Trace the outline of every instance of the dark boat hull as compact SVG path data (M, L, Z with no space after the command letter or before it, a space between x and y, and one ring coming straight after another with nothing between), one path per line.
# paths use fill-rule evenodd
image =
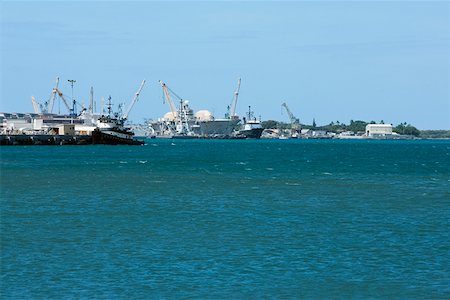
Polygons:
M254 129L247 130L243 130L239 131L238 136L243 138L252 139L259 139L261 136L264 129L262 128L252 128Z
M136 140L131 138L124 138L110 134L103 132L99 130L94 130L92 133L92 144L97 144L118 145L143 145L144 141L140 140Z

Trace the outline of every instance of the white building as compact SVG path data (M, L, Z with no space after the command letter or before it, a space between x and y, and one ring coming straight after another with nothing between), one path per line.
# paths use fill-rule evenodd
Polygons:
M58 134L61 135L75 135L75 124L63 124L58 126Z
M377 137L391 135L393 134L392 128L393 130L392 124L367 124L366 127L365 132L366 130L366 136L373 137Z

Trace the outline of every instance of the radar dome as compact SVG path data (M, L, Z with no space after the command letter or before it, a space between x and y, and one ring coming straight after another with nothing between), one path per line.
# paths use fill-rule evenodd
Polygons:
M212 113L207 110L201 110L195 113L195 118L199 121L209 121L213 120L213 116Z
M171 121L174 121L175 120L177 116L177 112L168 112L164 115L164 119Z

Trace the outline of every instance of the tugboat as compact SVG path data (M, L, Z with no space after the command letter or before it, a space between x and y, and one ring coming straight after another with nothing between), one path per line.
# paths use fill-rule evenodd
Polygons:
M103 144L116 145L120 144L133 145L143 145L145 141L133 139L134 134L131 129L124 126L126 118L119 116L119 113L111 113L111 97L109 97L107 107L108 111L108 115L102 115L97 121L97 127L92 133L92 144Z
M243 129L239 130L236 136L239 138L254 139L259 139L261 136L264 129L261 125L261 122L254 117L250 107L249 105L249 110L247 114L247 118L243 117Z

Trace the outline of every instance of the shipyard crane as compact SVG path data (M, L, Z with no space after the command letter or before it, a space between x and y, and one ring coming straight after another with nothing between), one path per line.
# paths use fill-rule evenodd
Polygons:
M176 125L176 132L183 135L189 135L193 133L189 127L187 112L186 110L188 107L186 102L172 90L163 82L159 80L163 90L164 96L168 103L170 108L173 119ZM179 112L177 113L176 107L171 98L171 94L175 96L180 101Z
M59 77L58 78L57 76L55 85L49 97L48 101L44 102L43 104L39 103L35 100L34 96L33 95L31 99L35 113L40 113L38 112L47 113L52 113L55 100L58 93Z
M57 77L55 86L52 90L52 92L49 99L46 103L47 103L47 106L44 112L51 113L53 112L53 108L56 97L57 96L58 96L62 99L65 106L70 113L72 113L74 112L74 108L71 108L68 101L67 100L64 95L59 89L58 87L59 85L59 77Z
M171 98L170 91L171 91L167 86L165 83L160 80L159 81L160 85L161 84L165 98L167 101L173 117L175 118L177 109L176 108ZM174 94L175 96L177 95L175 94ZM178 95L177 97L179 98Z
M284 107L289 117L291 124L291 134L294 135L300 130L300 124L299 119L295 117L289 108L286 103L282 103L282 107Z
M34 112L38 114L39 113L40 113L39 105L36 101L34 96L31 96L32 105L33 105Z
M57 88L54 89L55 91L61 99L62 99L65 106L70 113L74 113L74 106L72 109L69 105L69 103L66 99L63 93Z
M52 113L53 109L54 102L56 98L57 91L59 83L59 77L56 78L56 83L54 88L53 89L49 99L47 102L47 106L45 110L45 112L50 113Z
M131 102L128 108L124 114L122 115L122 119L126 120L127 119L130 112L134 105L138 100L140 93L145 83L145 80L143 80L137 92L135 93L134 97Z
M235 115L235 111L236 109L239 92L241 83L241 78L239 78L238 81L237 89L235 90L233 100L231 104L231 109L230 107L229 116L227 116L231 119L236 119L239 117Z

